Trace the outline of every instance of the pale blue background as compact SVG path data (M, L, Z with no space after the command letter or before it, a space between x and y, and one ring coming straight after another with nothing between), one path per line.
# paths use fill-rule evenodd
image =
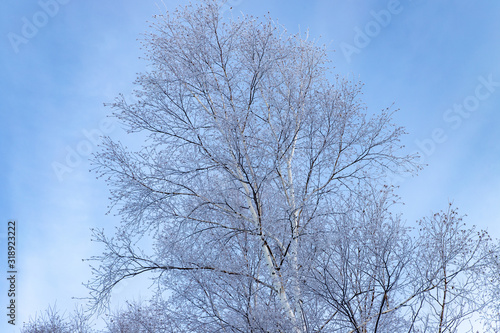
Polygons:
M43 9L37 1L4 0L0 5L0 57L1 61L0 98L0 159L0 212L2 247L0 254L1 271L5 272L5 246L6 224L9 219L18 219L18 327L32 315L57 301L57 308L71 310L77 303L70 297L84 297L87 291L80 285L90 277L89 264L80 260L100 253L90 240L90 227L104 227L111 232L117 220L113 215L105 215L108 193L104 183L95 179L87 160L76 161L71 172L58 179L52 167L53 162L65 163L68 148L73 149L85 144L84 131L96 130L109 111L102 103L111 101L120 92L129 95L135 75L146 67L138 58L141 54L137 38L148 29L147 19L159 12L155 0L93 1L72 0L60 6L57 13L25 44L20 44L17 54L9 41L8 33L22 34L23 16L30 20ZM341 49L342 42L354 45L355 28L363 29L374 20L371 11L379 12L387 8L389 1L371 0L318 0L314 1L266 0L233 0L233 15L243 12L261 16L269 12L292 32L310 30L310 37L327 44L337 73L358 78L365 83L363 98L370 110L375 111L390 106L401 109L395 120L409 131L404 143L410 152L418 149L417 141L428 140L434 129L441 128L448 139L436 145L432 153L424 154L424 162L430 164L419 177L398 182L405 206L401 207L409 224L433 210L445 208L449 199L468 215L467 222L489 230L494 237L500 237L500 147L500 86L480 106L454 130L443 118L445 111L475 93L481 76L500 83L500 2L494 0L477 2L461 0L452 1L400 0L401 11L363 48L348 61ZM0 332L18 332L6 325L6 278L1 278L0 290ZM128 283L115 293L115 303L128 297L139 297L137 290L141 283ZM166 7L172 10L180 1L164 0ZM123 133L117 125L109 134L119 138ZM95 151L95 145L85 146Z

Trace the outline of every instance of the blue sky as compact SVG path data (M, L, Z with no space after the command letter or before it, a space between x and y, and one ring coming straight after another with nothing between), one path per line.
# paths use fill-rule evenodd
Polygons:
M1 332L16 332L29 316L57 302L57 307L71 310L77 302L71 297L84 297L87 291L80 285L90 277L89 264L80 260L100 253L90 239L90 227L104 227L111 232L118 219L106 214L108 192L102 181L96 180L86 156L97 149L91 138L99 132L119 138L124 135L118 126L109 123L103 102L110 102L120 93L129 94L137 72L144 70L138 39L148 28L148 20L164 6L158 1L147 0L101 1L56 0L24 1L4 0L0 6L0 56L2 72L0 79L0 123L3 129L0 135L0 193L1 247L5 248L7 220L18 220L18 306L17 329L6 325L5 315L1 316L0 328ZM500 237L500 144L500 3L495 1L349 0L286 1L282 0L232 0L233 16L241 12L262 16L269 12L292 32L309 30L310 36L328 45L335 73L361 79L365 83L363 100L372 112L391 106L399 110L395 121L406 128L409 133L404 139L408 152L420 151L427 166L417 178L398 180L399 193L406 204L402 209L409 224L433 211L445 208L449 199L468 215L467 222L489 230L494 237ZM138 296L131 282L116 293L115 301ZM7 304L6 281L2 278L0 285L0 304ZM171 10L182 1L164 0L165 6ZM38 23L36 30L29 30L29 23ZM5 272L5 259L1 259L0 269Z

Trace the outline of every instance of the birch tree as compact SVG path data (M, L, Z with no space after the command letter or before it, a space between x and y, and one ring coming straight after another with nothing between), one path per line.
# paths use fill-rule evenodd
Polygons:
M95 169L107 182L111 191L112 208L123 219L113 238L96 229L93 236L106 247L94 271L95 279L88 283L94 308L99 309L107 304L113 288L121 281L147 273L155 280L161 300L163 320L170 326L161 330L176 332L376 332L390 332L397 327L411 331L420 318L418 305L433 303L424 294L447 283L452 272L443 270L443 260L425 271L425 278L416 274L416 254L422 247L410 237L399 216L390 214L391 203L397 201L384 177L392 173L414 173L418 168L413 157L401 154L400 138L405 131L392 123L392 111L369 112L360 99L361 85L330 73L326 49L303 36L290 34L275 21L244 16L231 20L221 17L221 3L209 0L157 16L151 33L142 40L149 69L138 77L134 102L121 95L111 106L115 115L142 148L133 150L110 138L105 138L101 152L94 157ZM436 302L444 304L445 290L440 289Z

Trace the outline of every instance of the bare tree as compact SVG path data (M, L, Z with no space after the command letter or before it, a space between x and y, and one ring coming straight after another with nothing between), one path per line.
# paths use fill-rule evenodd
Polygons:
M386 173L415 172L418 167L410 156L399 155L402 128L392 124L390 109L370 116L359 99L361 84L330 75L325 49L299 35L291 35L271 19L261 21L248 16L228 21L220 16L221 3L209 0L156 17L155 31L145 38L144 45L151 69L137 78L136 102L130 103L122 96L111 106L129 133L144 141L141 149L133 151L107 137L102 150L95 158L96 171L109 182L111 199L123 221L112 239L96 229L95 238L106 246L89 286L96 310L107 304L113 287L122 280L150 272L156 280L160 294L167 289L169 296L161 302L162 318L171 325L159 331L180 332L358 332L415 332L435 324L433 314L439 314L437 326L441 332L453 331L460 320L479 307L469 307L470 275L459 278L460 273L480 274L487 257L483 240L457 227L445 230L434 229L435 220L425 220L421 237L415 241L398 216L390 213L394 198L391 187L383 186ZM130 319L139 308L132 308L121 315L123 325L141 324Z
M161 303L156 302L153 300L146 304L137 302L133 303L127 302L127 308L119 310L109 316L106 321L107 323L105 333L145 333L168 332L176 332L178 327L176 323L168 318Z
M498 300L487 297L489 287L498 286L499 275L489 270L495 269L491 262L498 251L485 231L476 232L474 228L467 228L455 209L450 208L446 211L434 214L431 218L425 218L419 222L418 237L411 238L411 229L404 227L397 216L391 216L387 204L387 192L382 191L380 195L362 199L359 203L353 202L350 206L351 210L334 224L337 239L329 237L329 245L322 248L321 254L317 256L317 269L310 285L318 296L326 301L330 308L331 320L323 327L326 331L377 332L457 332L460 325L474 313L480 313L489 306L497 310ZM488 323L494 322L490 316Z
M312 289L312 294L325 301L324 323L316 332L352 331L357 332L403 332L408 323L404 316L399 316L395 309L401 305L408 297L406 289L411 279L410 271L415 250L415 245L408 233L409 229L403 226L399 216L390 214L390 206L395 200L389 188L379 190L371 188L362 195L350 196L344 206L345 211L333 217L333 221L321 227L321 246L312 260L315 260L313 274L309 280L308 286Z
M463 217L459 216L457 210L452 208L450 203L448 210L434 215L419 222L420 231L416 265L414 266L415 278L425 289L423 304L426 311L426 325L432 327L432 331L439 332L456 332L461 323L469 318L473 313L484 310L487 305L498 304L498 301L487 302L488 286L498 285L500 275L488 273L492 261L499 248L495 249L487 232L482 230L476 231L474 227L468 228L463 221ZM488 282L484 281L485 276L492 281Z
M84 313L83 309L77 309L69 315L62 314L55 306L49 307L40 315L30 319L28 323L24 323L20 333L95 333L89 320L89 316Z

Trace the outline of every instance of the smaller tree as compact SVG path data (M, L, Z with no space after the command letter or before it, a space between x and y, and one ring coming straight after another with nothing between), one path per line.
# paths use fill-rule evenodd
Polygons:
M98 333L93 330L89 318L82 309L76 309L71 315L67 316L63 313L61 314L54 304L54 307L49 307L39 316L35 316L35 318L30 318L29 322L23 324L23 328L21 329L21 333Z
M490 265L495 251L490 237L487 232L482 230L476 231L475 226L468 228L456 209L451 208L451 203L447 211L438 213L419 222L418 250L416 254L416 264L414 268L419 285L425 288L426 292L421 295L422 308L426 314L425 319L425 326L431 326L434 332L442 333L447 332L456 332L461 324L475 313L480 313L489 305L498 304L498 299L491 304L488 296L487 298L488 289L494 284L498 285L499 276L491 275Z
M500 332L500 303L499 299L500 291L500 241L498 239L494 249L492 249L487 263L484 268L484 273L477 282L477 283L486 287L485 298L484 296L485 303L489 305L482 313L481 317L483 321L485 329L489 332Z

